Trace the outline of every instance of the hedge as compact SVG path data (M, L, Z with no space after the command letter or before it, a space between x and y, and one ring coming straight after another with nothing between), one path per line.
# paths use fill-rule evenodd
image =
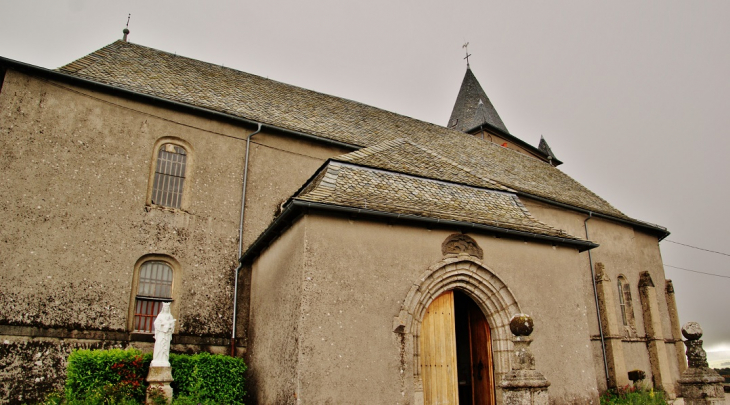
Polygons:
M111 350L76 350L69 355L64 397L68 403L82 401L93 404L124 403L143 403L147 386L146 377L152 357L149 353L143 354L137 349L113 349ZM170 354L170 360L174 382L171 385L178 403L188 403L243 404L246 393L244 375L246 367L242 359L204 353L190 355L178 354Z

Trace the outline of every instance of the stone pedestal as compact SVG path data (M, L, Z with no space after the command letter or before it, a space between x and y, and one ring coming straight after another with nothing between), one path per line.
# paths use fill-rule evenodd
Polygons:
M540 372L535 369L535 359L529 347L532 341L528 336L533 332L533 321L528 315L519 314L512 317L510 324L511 332L516 335L513 339L514 349L512 356L512 369L503 378L500 385L503 391L503 405L549 405L548 388L550 384Z
M167 399L167 403L171 403L173 396L173 390L169 383L174 382L171 372L171 367L165 367L151 366L149 369L148 376L146 380L149 384L147 392L146 404L153 404L152 397L158 395L162 395Z
M688 364L688 368L683 372L679 381L682 395L684 398L685 405L725 405L725 396L723 388L724 378L715 371L709 368L706 358L706 353L703 348L703 342L700 338L703 332L699 324L695 322L688 322L682 329L682 334L688 339L685 341Z

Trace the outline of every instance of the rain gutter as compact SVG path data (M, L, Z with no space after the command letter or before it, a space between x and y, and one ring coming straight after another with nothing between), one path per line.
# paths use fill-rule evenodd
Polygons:
M214 110L143 93L82 78L57 71L39 67L10 59L0 57L0 65L10 66L21 72L30 72L41 75L48 76L53 79L57 79L80 85L87 87L91 87L113 93L120 93L163 104L177 107L184 110L195 111L206 115L210 115L227 119L236 122L255 126L262 125L262 129L267 129L336 146L354 150L361 149L362 146L334 140L319 136L285 128L248 119L235 115Z
M670 232L665 228L661 226L640 221L628 219L624 219L610 215L598 213L582 208L566 204L520 191L515 191L518 196L532 199L556 206L587 214L593 217L597 217L611 220L636 227L656 233L660 233L659 241L661 241L670 235Z
M242 190L240 217L239 228L239 234L238 253L237 257L241 258L243 242L243 231L246 196L247 176L249 162L250 142L251 138L262 131L262 124L258 122L258 129L250 134L246 138L246 144ZM231 342L231 356L235 357L235 349L236 331L238 282L240 270L241 270L243 266L241 262L235 270L234 281L233 310Z
M498 135L506 137L510 141L535 153L547 159L549 157L541 150L533 146L512 134L493 125L486 122L469 129L469 130L463 132L470 134L477 129L482 130L487 129L498 133ZM552 162L553 166L558 166L564 163L555 157L553 157Z
M597 319L600 337L603 360L607 386L608 388L610 384L605 341L605 339L600 313L601 314L596 282L595 272L591 252L589 249L588 254L593 290L596 309ZM590 211L588 216L584 221L584 226L586 238L587 240L589 237L587 222L594 216Z
M574 247L580 252L598 247L599 245L589 241L577 240L508 229L464 221L437 219L407 214L400 214L321 203L293 199L287 204L283 211L274 221L257 239L239 259L242 264L248 262L265 249L271 241L293 223L300 211L311 209L354 215L362 215L370 217L392 220L400 220L425 224L432 226L455 227L465 230L470 230L486 231L518 238L527 238Z

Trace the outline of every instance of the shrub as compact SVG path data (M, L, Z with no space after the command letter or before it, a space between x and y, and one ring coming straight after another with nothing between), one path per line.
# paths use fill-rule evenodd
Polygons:
M88 403L109 404L121 403L126 400L144 401L147 384L145 380L149 365L149 355L144 356L137 350L132 350L110 349L112 350L77 350L71 353L68 360L67 377L65 388L65 395L67 400L82 400Z
M183 355L171 354L170 359L173 377L175 381L171 384L176 396L185 396L193 398L202 403L208 401L218 404L243 404L246 393L244 375L246 367L242 359L219 355L213 355L205 353L190 355Z
M635 385L628 385L626 386L609 390L600 397L600 405L667 405L663 391L658 391Z
M151 354L143 354L135 349L124 350L114 349L110 350L76 350L69 356L64 398L50 396L46 404L85 404L92 405L144 403L147 385L146 378L151 360ZM173 389L176 403L181 405L196 404L243 404L246 393L244 375L246 368L244 360L226 356L201 353L192 355L170 354L170 360L174 382L171 385Z

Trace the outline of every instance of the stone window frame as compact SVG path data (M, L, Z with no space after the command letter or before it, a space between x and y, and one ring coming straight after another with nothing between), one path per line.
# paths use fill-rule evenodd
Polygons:
M622 321L622 325L624 329L625 335L630 336L636 335L635 316L632 298L631 285L628 281L627 277L621 274L616 277L616 284L618 292L618 298L617 302L619 306L619 311Z
M170 303L170 310L174 318L178 319L180 295L180 288L182 276L182 270L178 261L169 255L161 254L147 254L138 259L134 266L128 312L127 329L130 333L144 335L149 335L153 332L140 331L134 329L134 323L136 303L138 298L138 294L140 271L144 264L150 262L162 262L168 265L172 270L172 287ZM180 323L176 322L175 333L177 332L179 324Z
M149 173L147 193L145 203L147 207L154 207L172 210L180 210L185 211L189 208L190 200L190 190L192 182L192 169L195 159L193 148L188 142L180 138L168 136L157 139L152 150L152 154ZM185 151L186 160L182 194L179 208L157 203L153 203L152 199L154 190L154 183L160 149L167 144L171 144L183 148Z

